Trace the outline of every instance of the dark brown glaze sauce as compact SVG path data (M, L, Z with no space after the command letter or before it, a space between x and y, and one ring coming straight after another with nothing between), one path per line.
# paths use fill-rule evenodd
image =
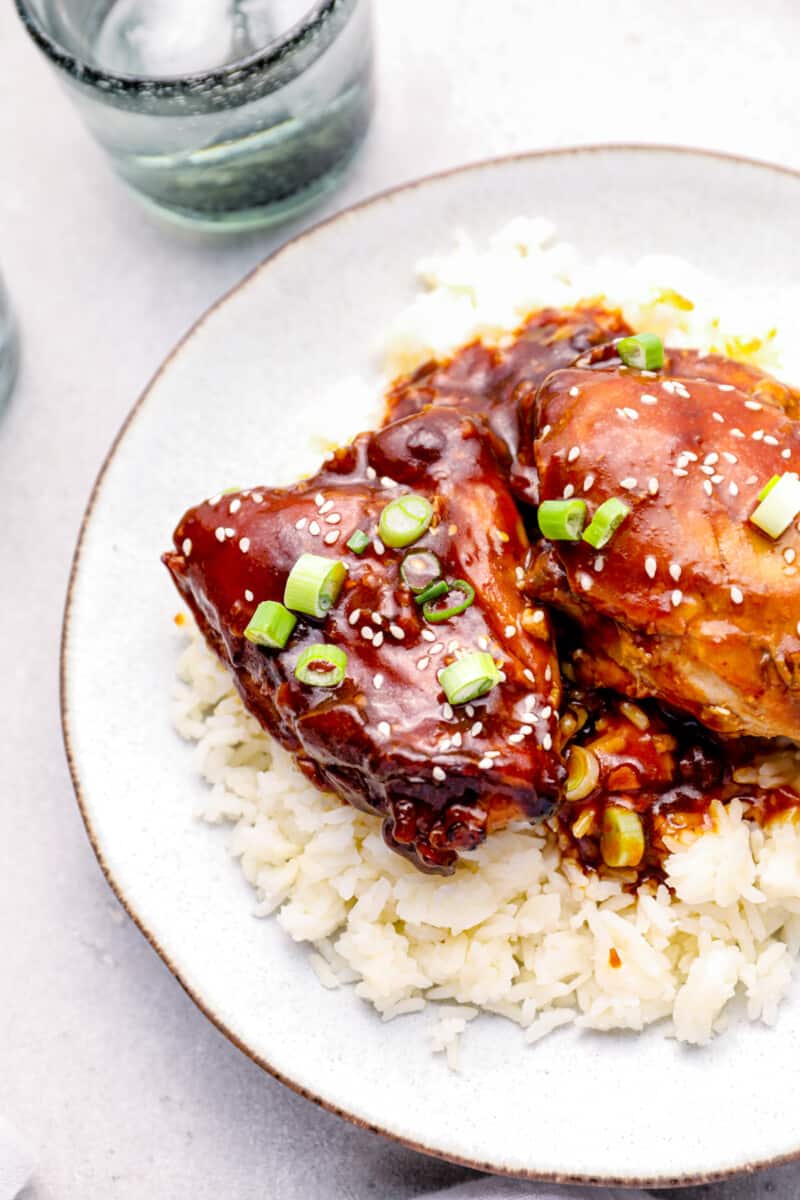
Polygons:
M734 782L736 766L775 745L749 736L747 713L722 719L663 673L653 686L637 676L627 650L639 620L651 650L656 635L680 636L684 628L673 599L676 585L653 589L648 555L666 579L688 543L693 549L681 569L681 593L706 595L720 528L710 540L693 516L683 530L680 515L707 508L704 492L687 508L682 474L663 474L653 495L651 466L636 467L635 518L601 557L584 546L539 541L532 505L570 490L596 503L618 493L631 459L687 450L702 464L701 446L720 429L708 426L712 410L728 428L750 417L771 434L734 447L748 473L769 476L786 468L785 444L800 454L797 393L756 368L688 350L671 350L659 375L627 371L618 360L614 340L630 332L619 314L586 304L570 310L543 309L494 347L473 341L444 362L430 362L388 389L385 427L338 451L316 477L288 489L251 489L202 504L184 515L165 561L207 640L231 669L247 707L294 754L306 775L360 808L383 815L387 843L426 870L451 871L458 856L513 820L536 821L556 812L563 848L589 869L605 870L600 838L607 806L629 808L641 816L647 847L638 867L618 872L627 884L659 875L672 838L711 824L711 802L743 797L753 819L764 822L799 804L790 788L766 790ZM372 542L362 558L345 549L346 540L357 527L373 535L384 504L409 489L430 496L437 514L420 546L438 554L448 578L465 578L476 588L477 603L444 625L427 626L398 573L402 554ZM259 600L281 599L288 571L303 550L343 559L349 574L340 601L323 623L301 617L285 652L263 651L243 638L244 629ZM459 650L489 646L507 679L467 709L448 709L435 675ZM293 676L300 651L322 640L347 648L348 678L335 692L301 686ZM788 698L794 646L780 642L780 668L755 701L794 730L795 715ZM596 785L578 800L565 799L565 760L574 744L593 755L599 767ZM701 407L668 390L647 410L637 405L641 393L677 377L704 402ZM747 691L747 642L755 628L740 628L733 644L744 655L737 683ZM724 518L738 527L751 497L729 496ZM725 622L743 624L726 576ZM582 422L587 444L573 463L568 455ZM633 442L625 411L636 406L642 419ZM595 408L576 403L575 392L599 397ZM767 557L752 538L745 550ZM580 583L592 571L591 593Z

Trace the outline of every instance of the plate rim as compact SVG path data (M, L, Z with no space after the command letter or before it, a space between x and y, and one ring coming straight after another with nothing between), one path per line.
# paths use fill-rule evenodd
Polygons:
M68 694L71 620L77 580L87 533L108 472L124 440L160 380L184 348L202 328L208 319L279 257L338 222L343 222L366 208L376 208L397 196L454 176L476 174L517 162L601 153L672 154L747 166L783 175L800 182L800 169L749 156L681 144L614 141L577 144L489 157L433 172L379 191L312 224L276 247L219 296L187 329L153 373L125 417L97 471L81 520L71 561L63 609L59 651L59 703L62 740L74 793L87 838L104 878L125 912L200 1012L231 1043L271 1077L305 1099L348 1122L416 1152L483 1173L530 1181L589 1186L654 1188L685 1187L711 1183L800 1161L800 1137L795 1151L716 1171L664 1176L597 1175L512 1169L486 1161L475 1160L427 1145L363 1119L295 1081L246 1044L187 979L126 896L108 864L92 822L73 745Z

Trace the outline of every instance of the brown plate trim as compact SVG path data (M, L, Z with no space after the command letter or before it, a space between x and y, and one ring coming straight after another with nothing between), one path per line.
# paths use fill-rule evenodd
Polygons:
M515 154L487 159L439 172L380 192L319 222L280 246L218 299L189 329L166 358L131 409L113 441L96 477L81 523L70 572L64 610L60 649L60 697L62 737L76 798L93 852L107 881L120 904L196 1006L225 1037L267 1073L305 1099L359 1127L416 1151L472 1170L526 1180L567 1184L645 1188L688 1187L722 1180L800 1161L800 1145L790 1153L708 1173L665 1177L591 1176L577 1174L511 1170L495 1163L467 1159L431 1146L426 1146L357 1117L292 1080L242 1042L187 981L126 898L106 862L88 813L72 744L67 693L67 668L73 595L87 529L106 474L123 439L155 387L176 356L218 308L284 252L335 223L404 192L410 192L442 178L480 172L505 163L611 151L689 155L759 168L791 177L800 182L800 170L744 156L666 144L602 143Z

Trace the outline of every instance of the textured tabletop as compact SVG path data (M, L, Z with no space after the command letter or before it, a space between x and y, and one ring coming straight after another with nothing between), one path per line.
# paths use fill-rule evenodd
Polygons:
M203 310L294 229L213 241L154 224L114 180L44 61L20 30L10 0L0 6L0 262L17 305L24 339L24 368L11 409L0 423L0 478L5 516L0 534L0 639L3 782L0 788L0 1113L31 1141L39 1165L30 1200L255 1199L406 1197L459 1181L470 1173L416 1155L340 1121L274 1083L209 1025L118 907L91 854L75 805L61 747L57 694L59 626L71 553L92 480L127 410L172 345ZM344 188L306 223L388 186L469 160L541 147L598 141L654 141L711 147L800 166L800 87L792 53L800 41L800 10L792 0L674 0L670 3L517 0L377 0L379 102L371 135ZM766 1185L788 1196L780 1171Z

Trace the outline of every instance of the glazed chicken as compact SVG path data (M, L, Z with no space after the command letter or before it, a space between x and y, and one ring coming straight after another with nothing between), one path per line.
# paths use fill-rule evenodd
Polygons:
M409 377L399 381L387 392L387 423L431 405L446 405L485 421L493 437L498 457L508 473L510 487L518 498L532 505L538 501L538 483L532 450L535 431L533 420L537 388L552 370L572 365L579 356L630 332L619 313L590 305L566 310L545 309L533 314L518 331L493 347L476 340L446 361L425 364Z
M244 702L260 723L292 753L307 776L360 808L383 815L386 842L425 869L450 871L458 855L513 819L536 820L550 814L562 794L565 774L558 745L559 668L547 613L527 606L519 585L530 550L527 535L483 427L453 408L441 407L397 422L336 452L318 475L287 489L258 488L217 497L186 512L174 533L175 550L163 558L208 642L232 672ZM339 596L324 618L300 617L284 649L267 649L243 636L260 601L283 601L287 578L301 555L308 553L341 561L348 572ZM428 530L412 548L438 564L448 584L444 594L421 605L400 572L406 551L384 544L376 533L383 510L393 500L407 494L424 497L434 509ZM475 653L490 654L500 668L497 685L471 703L449 703L438 676L442 669ZM295 673L306 650L319 655L321 644L346 652L346 669L336 688L301 682ZM460 611L441 621L450 607Z
M800 536L795 521L775 540L750 523L762 490L772 477L800 470L800 425L786 415L795 411L796 394L762 373L718 357L703 358L689 351L673 352L661 373L637 372L610 361L607 349L582 366L550 375L537 397L535 456L541 499L581 498L590 515L611 496L623 500L631 512L600 551L581 540L543 542L528 579L531 595L566 612L577 628L576 670L582 685L609 687L630 697L653 696L727 736L800 737Z

